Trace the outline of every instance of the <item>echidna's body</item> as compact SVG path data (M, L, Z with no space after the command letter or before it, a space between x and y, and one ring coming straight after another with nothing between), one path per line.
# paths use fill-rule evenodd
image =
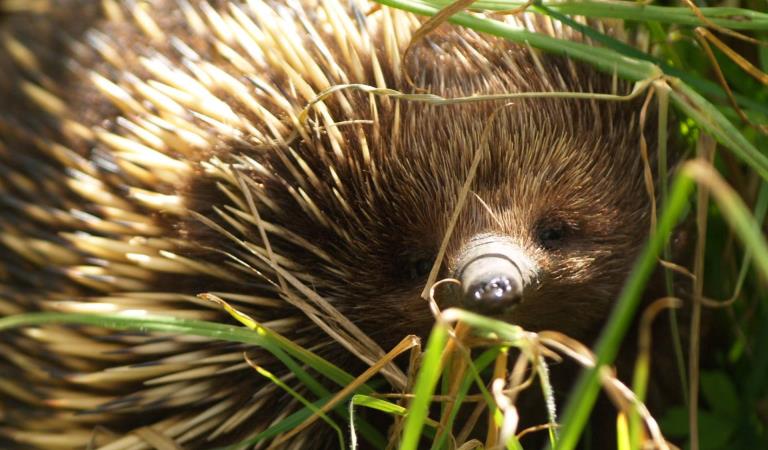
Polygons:
M349 87L302 111L326 88L351 83L448 97L519 92L561 91L612 92L612 78L581 65L463 29L443 26L402 55L420 21L415 16L359 1L245 2L104 2L65 2L48 15L5 19L0 60L0 316L37 310L90 312L136 310L209 320L231 320L215 306L195 297L210 291L272 328L348 367L359 367L360 359L328 336L355 336L354 327L334 319L319 305L301 310L292 304L306 296L290 281L276 275L271 260L324 298L386 350L408 333L424 334L434 322L420 293L426 281L423 266L434 259L476 150L485 152L446 253L443 273L451 273L467 240L483 234L508 236L537 263L537 283L507 318L529 328L560 330L578 337L590 336L607 313L647 229L648 206L642 179L638 103L550 98L437 105L387 98ZM94 327L56 327L26 329L0 335L0 438L4 447L75 448L112 443L108 448L144 448L146 440L159 437L202 449L252 436L294 407L280 389L254 373L242 358L246 349L256 362L284 374L265 352L199 338L116 333ZM354 337L354 351L371 361L382 353ZM544 20L526 25L565 37L569 34ZM151 431L123 434L149 424ZM265 231L273 255L262 240Z

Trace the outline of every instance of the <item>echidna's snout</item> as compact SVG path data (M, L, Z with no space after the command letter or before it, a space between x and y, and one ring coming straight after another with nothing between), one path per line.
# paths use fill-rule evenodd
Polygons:
M464 308L486 314L506 311L520 303L526 289L535 283L537 270L535 263L527 256L522 248L505 238L496 236L484 236L472 240L459 258L455 277L462 283L461 302Z

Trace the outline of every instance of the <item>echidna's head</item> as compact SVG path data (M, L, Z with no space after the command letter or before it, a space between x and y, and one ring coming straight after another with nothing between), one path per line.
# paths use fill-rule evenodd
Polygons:
M280 224L304 244L296 245L275 237L283 255L301 272L311 274L307 283L386 347L410 333L425 334L434 321L421 294L444 239L449 243L440 264L439 278L458 278L462 289L437 297L440 306L458 305L500 317L530 329L554 329L585 338L606 315L629 270L648 229L648 197L644 187L637 102L557 98L514 99L439 105L377 97L349 88L329 97L323 106L313 110L303 135L284 148L254 151L251 157L264 162L264 169L251 174L271 203L262 212L267 222ZM402 80L401 90L436 94L448 97L516 92L610 90L611 78L558 58L533 57L520 50L496 51L485 41L474 44L472 59L451 44L452 52L414 51L418 63L409 68L415 87ZM477 152L482 153L452 231L450 224ZM322 114L329 114L337 124L326 126ZM497 57L491 65L485 57Z

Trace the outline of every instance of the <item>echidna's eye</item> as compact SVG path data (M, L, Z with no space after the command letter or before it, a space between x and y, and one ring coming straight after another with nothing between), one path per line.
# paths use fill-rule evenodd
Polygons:
M435 261L431 258L420 258L411 263L410 268L410 278L416 280L428 276Z
M559 220L554 221L547 221L538 227L536 238L539 244L544 248L548 250L552 250L561 246L569 231L567 224Z

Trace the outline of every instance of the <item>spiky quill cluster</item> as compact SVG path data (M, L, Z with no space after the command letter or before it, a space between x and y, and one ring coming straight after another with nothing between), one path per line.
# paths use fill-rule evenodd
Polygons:
M412 15L360 1L205 1L103 2L62 1L43 15L7 18L2 35L0 91L0 315L35 311L102 312L139 311L205 320L231 320L197 294L212 292L269 327L349 368L374 360L407 333L425 334L434 320L420 294L426 279L411 268L434 258L476 150L484 153L471 190L477 199L465 204L445 255L445 275L464 239L482 232L503 233L521 241L546 270L540 288L510 320L535 329L554 328L584 337L603 318L647 228L647 204L642 184L637 103L544 98L434 106L347 88L316 101L330 87L354 84L448 97L519 92L616 92L614 81L590 68L460 28L443 26L402 56L421 20ZM247 439L296 408L280 388L256 376L242 354L282 375L286 372L263 350L196 337L114 332L93 327L46 326L5 333L0 337L0 440L28 448L148 449L153 436L197 449ZM534 242L532 229L552 219L566 222L579 238L573 246L553 253ZM552 22L529 17L500 19L562 37L578 38ZM306 433L293 441L294 448L308 448ZM397 386L403 375L394 369L389 379Z

